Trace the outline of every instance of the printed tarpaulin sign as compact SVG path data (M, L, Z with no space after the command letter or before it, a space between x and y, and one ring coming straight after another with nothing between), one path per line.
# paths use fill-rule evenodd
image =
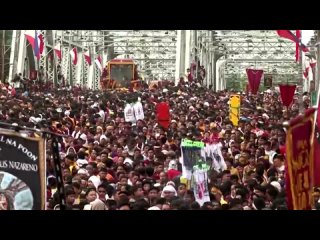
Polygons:
M202 148L204 147L204 143L200 141L195 141L184 139L181 144L181 146L186 147L195 147Z
M192 172L194 171L196 165L196 169L199 168L201 169L206 167L206 160L204 150L204 143L200 141L194 141L186 139L183 139L181 143L181 156L180 161L182 165L182 176L189 180L191 180L192 176Z
M207 144L204 149L206 155L206 159L209 158L211 158L212 162L212 166L216 172L221 172L227 169L227 165L226 164L223 156L221 150L222 145L220 143L218 144Z
M144 114L143 107L141 103L142 102L136 102L133 106L135 118L137 121L140 120L144 120Z
M131 104L127 103L129 104L126 104L126 106L124 110L125 121L128 122L136 122L136 119L134 115L134 110Z
M194 193L195 198L196 200L199 204L201 206L206 202L210 202L209 190L208 189L208 183L207 185L208 180L207 171L205 170L197 170L193 172L193 182L192 186Z
M20 133L2 129L0 129L0 210L44 210L46 202L45 159L45 140L42 138L34 138L26 137Z

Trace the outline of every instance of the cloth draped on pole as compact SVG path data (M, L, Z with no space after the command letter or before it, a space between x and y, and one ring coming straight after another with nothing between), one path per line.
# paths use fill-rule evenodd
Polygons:
M263 75L263 70L250 69L246 69L246 74L247 72L248 79L250 90L252 94L257 94L260 85L261 79Z
M296 85L280 84L279 85L279 86L281 98L282 101L284 106L289 107L291 104L293 100L294 94L296 89Z
M170 124L170 109L169 104L165 102L161 102L156 105L156 115L158 123L158 124L162 126L163 128L168 129L168 128Z

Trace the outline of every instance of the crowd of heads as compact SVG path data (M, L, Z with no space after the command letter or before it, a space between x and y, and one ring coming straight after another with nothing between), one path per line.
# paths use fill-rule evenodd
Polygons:
M0 95L0 121L15 125L52 131L66 136L59 138L59 149L67 209L80 210L172 210L238 210L287 209L285 190L285 146L286 132L282 124L298 114L300 103L297 94L289 110L282 106L279 93L273 90L264 91L254 95L229 91L213 91L197 84L180 82L176 87L173 83L160 87L148 88L135 92L105 91L95 91L72 87L35 89L26 88L11 95L4 86ZM211 167L208 171L208 187L210 194L210 200L201 206L196 200L193 191L183 179L182 175L180 143L183 139L187 139L220 144L223 157L227 167L223 171L217 172ZM60 209L54 165L51 145L52 139L48 138L46 155L47 171L47 209ZM126 122L124 116L124 109L127 102L142 102L145 118L134 123ZM168 129L163 128L157 121L155 105L164 101L170 105L170 125ZM231 94L239 94L241 99L240 115L238 126L234 126L229 118L229 99ZM303 99L305 109L310 105L310 98L306 94ZM314 208L320 207L315 204Z

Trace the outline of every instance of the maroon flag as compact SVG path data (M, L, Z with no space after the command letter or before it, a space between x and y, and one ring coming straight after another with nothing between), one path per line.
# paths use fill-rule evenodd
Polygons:
M54 50L59 60L61 60L62 56L62 52L61 45L59 42L54 48Z
M87 64L91 66L91 58L89 50L85 52L84 51L84 55L86 62L89 63Z
M70 53L72 60L73 65L76 65L78 60L78 56L77 49L75 46L73 49L71 49Z
M313 165L314 161L313 157L314 152L313 150L314 128L314 115L315 109L310 107L303 116L299 116L291 121L287 132L286 145L286 186L288 206L288 210L311 210L312 198L312 191L314 180L314 167Z
M252 94L257 94L257 93L259 89L260 84L263 73L263 70L247 69L246 68L247 76L248 76L249 88Z
M44 41L42 33L41 35L40 33L38 37L40 42L39 45L40 56L41 55L42 55L44 48Z
M281 98L282 101L284 106L289 107L291 104L292 103L294 94L296 89L296 85L291 85L285 84L287 85L281 84L279 84L279 86Z

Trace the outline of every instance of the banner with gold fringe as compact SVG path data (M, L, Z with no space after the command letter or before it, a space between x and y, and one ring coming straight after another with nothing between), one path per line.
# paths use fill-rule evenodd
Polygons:
M286 143L286 189L287 193L288 209L293 210L311 210L312 196L312 190L314 179L313 171L314 169L313 162L314 146L313 148L314 132L314 117L315 109L311 108L306 111L304 115L299 116L291 121L288 127Z

